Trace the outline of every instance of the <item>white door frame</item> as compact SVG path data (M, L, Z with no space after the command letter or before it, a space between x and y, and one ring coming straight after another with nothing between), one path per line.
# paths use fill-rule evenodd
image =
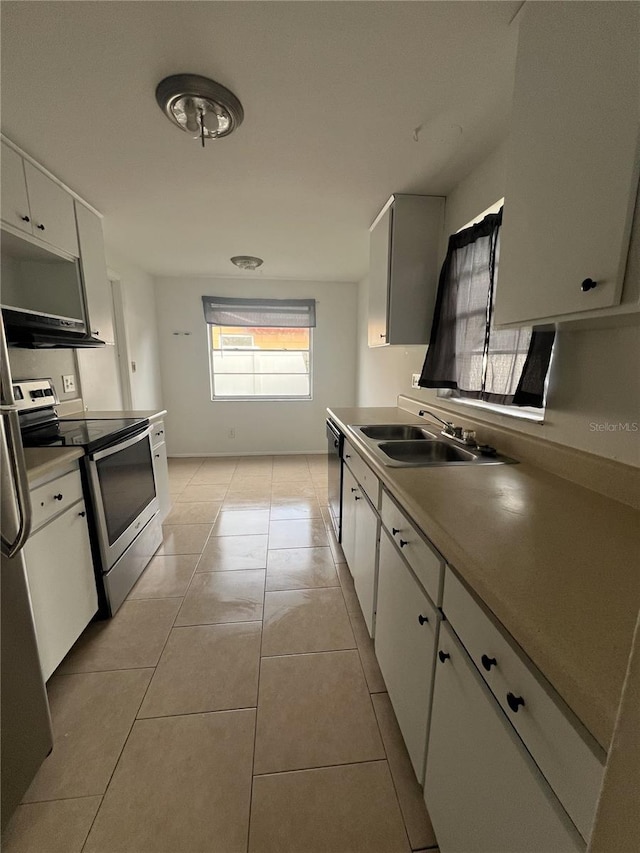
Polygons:
M130 370L129 348L124 308L124 295L120 274L109 268L107 272L111 291L113 306L115 346L119 371L123 404L125 410L133 410L133 400Z

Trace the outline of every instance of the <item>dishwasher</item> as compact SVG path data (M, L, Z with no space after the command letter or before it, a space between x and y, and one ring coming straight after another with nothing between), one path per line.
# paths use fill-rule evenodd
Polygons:
M326 429L328 449L328 500L331 520L337 540L341 542L342 489L342 460L344 437L337 425L329 417L326 421Z

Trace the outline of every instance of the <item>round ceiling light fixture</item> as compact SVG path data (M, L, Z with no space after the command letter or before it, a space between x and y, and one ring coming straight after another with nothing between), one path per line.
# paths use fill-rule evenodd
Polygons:
M244 270L254 271L264 263L263 259L253 256L240 255L242 256L235 256L230 258L231 262L237 267Z
M200 138L203 148L207 139L217 139L229 135L243 122L244 110L238 98L230 91L220 84L203 76L192 74L179 74L164 78L156 87L156 100L165 115L178 127L195 138Z

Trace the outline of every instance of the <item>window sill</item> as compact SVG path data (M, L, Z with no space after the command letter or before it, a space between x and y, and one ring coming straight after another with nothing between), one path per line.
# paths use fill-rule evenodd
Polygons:
M229 396L227 397L218 396L211 398L211 402L237 402L242 403L265 402L309 402L313 401L313 396L288 397L284 396L276 397L264 397L260 396L244 397Z
M481 401L470 400L452 396L448 394L438 393L438 400L445 400L450 403L481 412L496 414L521 421L543 425L544 423L544 414L530 408L524 407L509 407L497 405Z

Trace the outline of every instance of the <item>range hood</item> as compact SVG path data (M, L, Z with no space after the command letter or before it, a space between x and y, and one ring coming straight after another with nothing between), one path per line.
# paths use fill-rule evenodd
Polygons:
M28 348L84 348L106 346L105 342L87 333L84 322L73 318L39 313L34 311L2 306L2 314L8 346Z

